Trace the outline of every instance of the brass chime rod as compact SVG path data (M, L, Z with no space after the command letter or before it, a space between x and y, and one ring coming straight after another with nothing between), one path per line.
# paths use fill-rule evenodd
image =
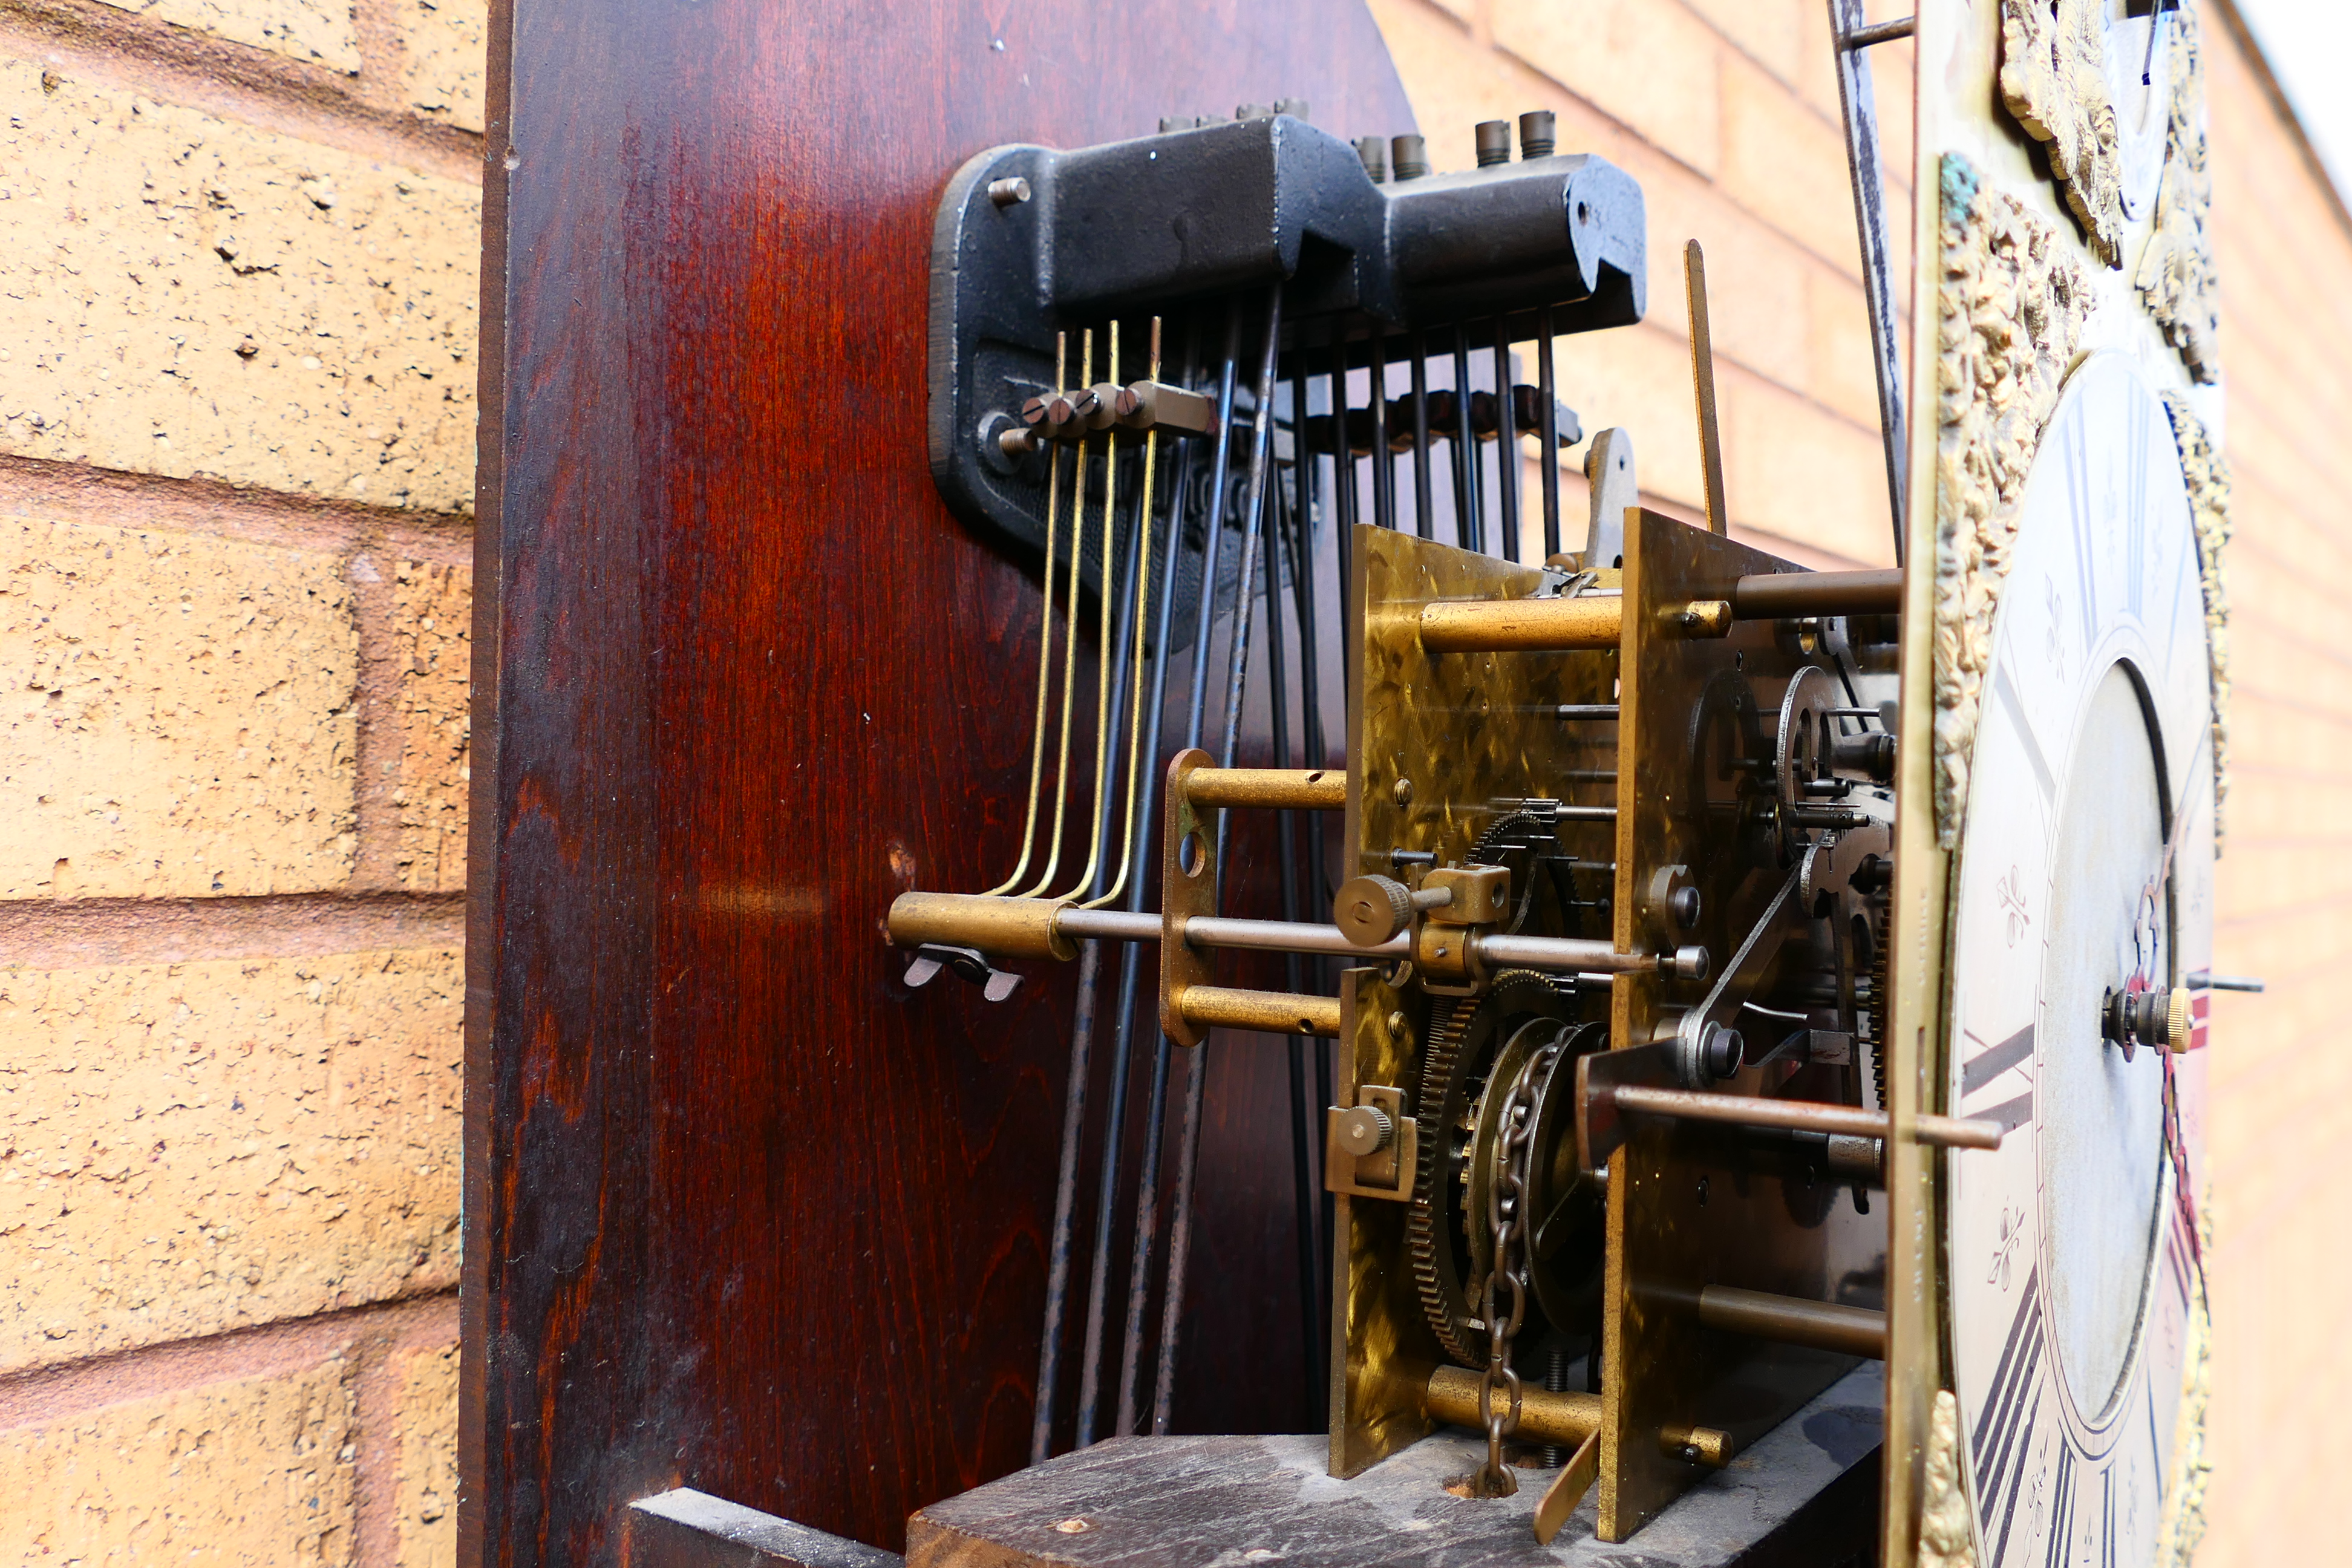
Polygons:
M1108 783L1106 773L1108 763L1116 499L1116 431L1107 428L1103 437L1104 498L1102 510L1100 577L1098 585L1097 692L1095 759L1090 807L1085 821L1099 824ZM1100 869L1104 836L1098 831L1090 831L1087 862L1068 892L1068 897L1082 897ZM1115 381L1119 366L1119 323L1115 319L1108 323L1107 375ZM1092 442L1082 445L1082 465ZM1083 476L1078 491L1083 496Z
M1072 542L1066 592L1066 620L1060 724L1055 800L1047 863L1037 881L1025 890L1024 896L1041 896L1055 879L1060 859L1068 793L1068 759L1072 718L1080 576L1086 447L1080 444L1075 464ZM1093 331L1087 328L1082 334L1080 381L1090 385L1092 380Z
M1042 765L1051 681L1052 594L1060 481L1060 455L1058 447L1047 448L1048 478L1045 520L1045 556L1041 603L1041 636L1036 703L1033 734L1033 753L1021 854L1014 868L1004 881L986 891L989 896L1007 893L1021 882L1033 857L1042 778ZM1066 371L1066 331L1056 332L1056 384L1064 382Z
M1137 804L1143 693L1146 606L1151 574L1156 457L1160 431L1156 424L1145 432L1145 457L1139 509L1139 536L1136 583L1132 610L1133 625L1126 802L1119 867L1117 878L1105 893L1082 906L1091 910L1108 904L1122 895L1132 869L1137 825ZM1156 389L1161 374L1162 320L1155 315L1150 321L1149 381ZM1115 334L1111 378L1119 374Z

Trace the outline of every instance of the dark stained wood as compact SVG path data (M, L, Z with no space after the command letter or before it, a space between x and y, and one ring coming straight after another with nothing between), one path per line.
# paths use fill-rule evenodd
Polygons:
M908 994L879 921L901 888L982 888L1013 858L1025 768L1034 578L942 512L923 460L926 255L937 193L969 153L1018 139L1072 145L1151 132L1159 116L1298 95L1341 134L1409 130L1412 118L1375 30L1358 0L885 5L822 0L509 0L494 8L487 179L467 1022L462 1562L511 1565L619 1562L628 1503L681 1484L827 1531L895 1546L910 1510L1019 1466L1030 1421L1066 1042L1066 973L992 1008L953 982ZM1256 1109L1279 1066L1213 1107L1212 1152L1281 1192L1281 1118ZM1289 1266L1286 1241L1211 1307L1239 1318ZM1218 1229L1229 1195L1203 1213L1202 1250L1256 1247ZM1227 1335L1195 1336L1212 1371Z
M1769 1435L1744 1459L1703 1479L1624 1544L1595 1539L1596 1506L1590 1494L1548 1547L1533 1541L1532 1518L1551 1472L1524 1469L1515 1497L1474 1500L1446 1491L1484 1460L1484 1438L1449 1427L1344 1483L1324 1474L1325 1442L1318 1436L1130 1437L1066 1457L923 1510L908 1525L908 1568L1191 1568L1268 1560L1300 1568L1515 1568L1527 1563L1623 1568L1854 1568L1869 1562L1875 1535L1883 1376L1874 1365L1851 1373Z
M825 1533L688 1489L679 1489L633 1503L628 1511L625 1559L631 1568L903 1568L903 1556Z

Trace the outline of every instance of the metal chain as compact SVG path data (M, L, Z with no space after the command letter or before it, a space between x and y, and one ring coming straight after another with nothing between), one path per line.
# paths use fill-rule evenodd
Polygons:
M1533 1128L1534 1101L1538 1086L1547 1082L1565 1047L1568 1033L1564 1028L1551 1042L1531 1053L1512 1082L1498 1121L1487 1206L1493 1265L1481 1288L1482 1310L1489 1338L1489 1354L1479 1394L1479 1413L1487 1436L1487 1458L1473 1479L1474 1494L1492 1498L1514 1495L1518 1484L1503 1459L1503 1438L1517 1428L1521 1411L1522 1380L1512 1365L1512 1342L1523 1321L1528 1291L1525 1208ZM1507 1315L1498 1309L1498 1294L1507 1289L1509 1298Z

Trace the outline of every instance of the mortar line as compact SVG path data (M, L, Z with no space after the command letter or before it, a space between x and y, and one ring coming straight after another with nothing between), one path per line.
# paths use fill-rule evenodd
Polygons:
M107 899L0 902L0 966L56 969L329 955L376 949L455 947L463 943L465 900L463 894L383 892L359 894L330 893L167 900Z
M199 534L341 554L370 547L435 565L471 566L473 543L471 517L412 511L236 486L224 481L134 473L67 462L0 455L0 515Z
M58 74L132 91L373 159L382 159L450 179L479 184L483 139L479 133L401 113L369 101L370 85L342 73L89 0L0 0L0 51L57 69Z
M308 1317L134 1348L57 1365L0 1373L0 1432L40 1426L121 1405L226 1382L303 1370L338 1352L350 1352L362 1336L374 1336L394 1348L446 1344L457 1338L457 1291L441 1289L426 1294L336 1310Z

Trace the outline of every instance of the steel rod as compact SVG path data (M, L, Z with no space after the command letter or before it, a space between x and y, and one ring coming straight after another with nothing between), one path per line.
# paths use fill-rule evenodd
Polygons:
M1392 530L1396 527L1395 484L1395 458L1388 426L1389 387L1386 328L1376 319L1372 324L1369 353L1368 379L1371 436L1371 476L1373 483L1373 521L1376 526Z
M1493 352L1497 425L1496 452L1498 552L1504 560L1517 563L1521 554L1518 471L1521 460L1513 396L1506 317L1495 318Z
M1866 26L1863 0L1828 0L1861 255L1865 300L1871 326L1895 560L1901 564L1906 554L1906 502L1908 458L1892 271L1892 248L1887 230L1883 170L1869 63L1862 51L1872 45L1911 35L1916 18Z
M1741 1335L1871 1359L1885 1360L1886 1344L1886 1317L1880 1311L1711 1284L1699 1291L1696 1304L1698 1320L1704 1327Z
M1294 1037L1286 1054L1289 1138L1295 1225L1297 1305L1301 1312L1302 1348L1312 1346L1317 1337L1314 1194L1304 1125L1307 1113L1307 1087L1302 1042ZM1264 535L1266 614L1265 657L1274 771L1289 773L1289 710L1284 643L1282 571L1287 535L1279 481L1275 494L1275 524ZM1283 919L1294 922L1298 913L1297 813L1284 808L1276 816L1278 879ZM1294 362L1292 423L1297 457L1292 472L1303 492L1313 463L1303 444L1306 407L1302 347ZM1312 1424L1319 1378L1316 1353L1307 1347L1303 1356L1305 1408ZM1285 955L1286 983L1290 993L1302 993L1306 981L1300 954Z
M1477 444L1473 425L1466 328L1455 327L1452 354L1455 408L1455 427L1449 439L1454 483L1457 544L1467 551L1484 552L1483 510L1478 480Z
M1433 539L1433 496L1429 448L1430 437L1427 375L1427 340L1425 331L1416 331L1412 336L1410 367L1410 384L1412 413L1412 460L1416 531L1423 539Z
M1626 1085L1609 1091L1620 1111L1721 1123L1884 1139L1890 1136L1888 1114L1829 1104ZM1912 1119L1914 1142L1934 1147L1986 1150L1999 1149L2007 1130L1996 1121L1922 1114Z
M1563 547L1559 489L1558 412L1552 308L1548 305L1538 308L1536 318L1541 457L1540 469L1543 518L1543 548L1547 561L1561 552Z
M1900 613L1902 607L1904 572L1898 568L1839 572L1796 572L1743 576L1735 583L1730 600L1734 618L1746 619Z
M1049 1269L1037 1395L1033 1413L1032 1463L1050 1457L1052 1430L1056 1410L1072 1241L1076 1226L1078 1168L1085 1127L1102 963L1099 942L1089 942L1082 953L1076 1002L1055 1210L1049 1243ZM1120 621L1116 637L1107 637L1097 658L1097 684L1105 692L1123 689L1130 676L1140 682L1140 668L1129 668L1130 633L1140 629L1139 595L1146 590L1142 545L1149 521L1148 496L1129 532L1129 546L1117 596ZM1077 891L1101 893L1116 791L1110 777L1097 777L1088 882ZM1118 704L1109 704L1098 718L1097 759L1117 758ZM1107 528L1104 592L1108 595L1110 533ZM1119 370L1115 353L1108 373L1117 381ZM1131 788L1126 826L1132 837ZM1107 489L1106 521L1110 522L1110 491Z
M1145 1117L1146 1142L1138 1182L1136 1238L1130 1259L1129 1310L1122 1342L1120 1389L1117 1431L1123 1436L1135 1431L1143 1337L1147 1324L1151 1260L1157 1239L1159 1211L1159 1174L1163 1140L1167 1085L1172 1043L1163 1031L1158 1038ZM1241 306L1238 300L1229 302L1218 387L1218 413L1210 482L1209 507L1186 723L1186 747L1198 747L1203 721L1209 648L1230 461L1230 447L1242 331Z
M1141 948L1123 942L1100 1164L1075 1443L1079 1448L1092 1445L1100 1430L1101 1396L1114 1219L1123 1153ZM1160 779L1168 668L1182 530L1192 463L1193 443L1179 443L1168 492L1151 666L1149 732L1138 810L1140 821L1153 821ZM1142 910L1148 903L1152 857L1142 857L1125 899L1129 912ZM1198 322L1188 322L1185 355L1177 384L1190 386L1198 362ZM1146 504L1159 506L1159 496L1147 492Z
M1238 584L1230 637L1221 765L1232 767L1239 740L1242 704L1247 680L1256 542L1264 526L1271 461L1273 402L1283 316L1283 284L1277 281L1268 289L1256 392ZM1153 1406L1153 1433L1166 1434L1172 1417L1173 1381L1180 1347L1208 1053L1212 1042L1187 1052L1183 1109L1179 1135L1177 1184L1171 1208L1169 1254ZM1221 908L1229 814L1221 814L1217 826L1217 906Z

